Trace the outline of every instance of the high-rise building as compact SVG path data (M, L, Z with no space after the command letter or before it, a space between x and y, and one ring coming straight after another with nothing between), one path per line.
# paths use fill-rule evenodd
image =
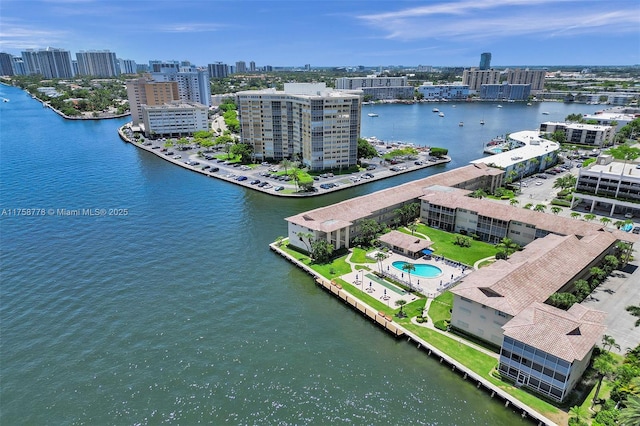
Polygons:
M210 78L223 78L228 77L229 73L229 69L228 65L221 62L216 62L212 64L208 64L208 70Z
M479 91L482 85L487 84L500 84L500 72L496 70L478 70L477 68L473 68L469 70L465 69L463 72L463 84L468 85L470 91Z
M135 61L130 59L123 59L119 58L118 61L120 72L122 74L136 74L138 73L137 69L137 65Z
M255 72L256 70L256 65L254 61L250 61L249 67L249 71L251 72Z
M31 49L21 52L23 60L27 66L29 74L39 74L46 78L70 78L75 75L72 64L71 55L69 51L56 48L49 47L45 49L35 50Z
M142 105L142 111L145 136L149 137L162 136L172 137L177 136L190 135L197 131L208 130L208 108L201 104L194 102L175 101L157 106Z
M536 93L541 92L544 88L546 72L545 70L534 70L524 69L524 70L516 68L507 70L506 77L507 75L507 82L511 84L531 84L531 92Z
M12 56L14 74L17 75L27 75L27 69L22 57L18 56L14 56L13 58Z
M15 75L13 64L13 56L7 53L1 52L0 55L0 76L11 76Z
M481 54L481 57L479 67L480 70L489 70L491 67L491 54L490 52L486 52Z
M207 69L203 68L198 68L193 65L188 67L172 68L161 68L159 72L155 72L151 74L154 81L174 81L178 83L179 99L184 101L195 102L202 104L208 107L211 107L211 94L209 76Z
M110 78L118 76L120 73L117 63L116 54L107 50L99 51L94 50L90 51L81 51L75 54L78 64L78 74L81 75Z
M235 73L245 73L247 72L246 63L243 61L237 61L235 67Z
M283 92L270 89L255 91L243 91L236 94L241 130L242 141L252 146L256 159L267 160L298 159L312 170L347 168L356 164L357 158L357 141L360 133L361 107L361 94L344 92L328 89L324 83L285 83Z
M163 105L179 99L178 88L178 83L174 81L164 82L155 82L146 77L126 81L127 92L133 124L135 126L139 126L143 121L143 113L142 108L144 105L153 106Z

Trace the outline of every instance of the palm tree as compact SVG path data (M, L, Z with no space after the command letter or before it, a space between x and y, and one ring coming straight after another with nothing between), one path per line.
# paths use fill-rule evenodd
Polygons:
M546 208L546 205L542 204L536 204L533 210L539 212L545 212Z
M609 352L604 352L596 357L593 362L593 369L597 372L598 376L598 382L594 396L592 402L591 408L593 408L598 398L602 383L603 379L614 371L614 362L613 358Z
M386 257L387 256L383 253L379 251L378 251L375 256L375 257L378 262L380 270L381 275L382 273L382 259L383 261Z
M610 351L610 349L614 348L620 351L620 345L616 343L615 339L611 336L605 334L602 338L602 346L603 350Z
M592 220L596 219L596 215L591 213L588 213L584 215L584 219L588 221L589 222L594 221Z
M640 396L629 396L624 403L626 408L621 409L618 417L618 421L621 426L636 426L640 424Z
M560 207L556 206L552 206L550 210L554 215L558 215L563 209Z
M530 210L533 206L533 204L532 203L528 203L524 205L523 208L526 209Z
M619 220L618 220L614 222L614 226L618 229L622 229L620 228L625 225L625 221Z
M408 273L409 282L409 286L411 289L411 272L416 270L416 268L414 264L410 263L405 263L402 267L402 269Z
M300 170L296 168L294 168L293 170L292 168L290 175L295 184L296 188L296 191L298 191L298 186L300 179Z
M611 219L607 217L602 217L601 219L600 217L600 222L606 227L611 221Z
M501 240L501 242L496 245L496 247L501 248L505 253L507 257L508 257L516 251L520 249L520 246L508 237L506 237Z
M411 229L411 234L414 235L414 233L417 228L417 224L416 222L412 222L407 225L407 227L410 231Z
M398 317L404 317L405 315L403 311L403 307L407 302L407 301L403 299L400 299L395 301L395 304L400 307L399 314L398 312Z
M581 215L581 214L577 212L571 212L570 215L572 218L576 219L582 216Z
M511 198L510 201L510 205L513 206L517 206L515 205L519 204L519 200L516 198Z
M583 423L587 418L587 414L585 409L581 406L580 405L576 405L576 406L571 407L569 411L569 417L575 421L575 424L583 424Z
M624 309L632 315L638 318L635 323L635 327L636 327L640 326L640 306L629 305Z
M299 239L301 241L304 243L308 253L311 254L311 245L312 243L311 239L315 236L311 233L298 232L296 235ZM304 240L308 240L308 243Z

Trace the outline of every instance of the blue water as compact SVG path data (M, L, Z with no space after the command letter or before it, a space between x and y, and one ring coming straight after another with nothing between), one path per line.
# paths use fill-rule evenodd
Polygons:
M512 425L527 424L515 413L405 341L396 341L314 285L312 279L268 250L267 245L287 232L284 217L444 170L481 156L482 142L508 130L474 133L471 116L465 117L465 129L459 129L453 113L448 111L444 121L433 123L431 112L420 118L421 106L380 106L375 129L363 122L363 134L449 146L455 164L431 168L312 199L278 199L179 168L119 140L115 129L127 119L104 121L65 121L18 89L0 86L0 96L11 100L0 104L0 270L0 425L135 424L357 424ZM484 116L487 126L497 126L495 114L503 114L505 129L521 119L506 106L499 113L489 109ZM104 209L121 215L69 216L62 213L78 209ZM21 208L45 214L25 216L10 213ZM525 128L534 128L539 116L531 112ZM468 114L482 112L470 105ZM456 125L444 129L449 120Z
M434 278L439 276L442 274L442 270L436 266L428 264L414 263L413 265L415 270L411 272L411 276L417 276L427 278ZM402 272L404 272L403 267L408 263L403 261L394 261L392 264L393 267Z

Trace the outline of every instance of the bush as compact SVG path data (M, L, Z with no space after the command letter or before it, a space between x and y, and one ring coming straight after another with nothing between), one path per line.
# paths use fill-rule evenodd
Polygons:
M435 321L434 326L437 328L443 331L447 331L448 330L449 322L446 320L440 320L436 322Z

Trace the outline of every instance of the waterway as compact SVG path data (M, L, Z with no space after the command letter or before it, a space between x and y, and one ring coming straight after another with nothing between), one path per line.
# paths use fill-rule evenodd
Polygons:
M0 284L0 424L100 425L105 424L363 424L508 425L528 424L520 417L413 346L394 339L316 287L310 278L268 250L267 244L286 232L285 216L437 172L436 167L312 199L280 199L184 170L119 140L116 129L127 120L66 121L18 89L0 86L0 96L11 100L0 104ZM459 118L448 111L441 121L422 105L375 107L380 116L373 121L363 113L363 135L448 147L455 161L438 169L457 167L481 155L481 143L500 133L536 127L541 114L520 106L527 119L506 106L501 110L472 105L467 113L484 114L485 126L480 130L477 116L464 115L465 126L458 129ZM548 105L562 110L560 119L572 111L591 112L560 104ZM30 216L19 214L15 209L35 209Z

